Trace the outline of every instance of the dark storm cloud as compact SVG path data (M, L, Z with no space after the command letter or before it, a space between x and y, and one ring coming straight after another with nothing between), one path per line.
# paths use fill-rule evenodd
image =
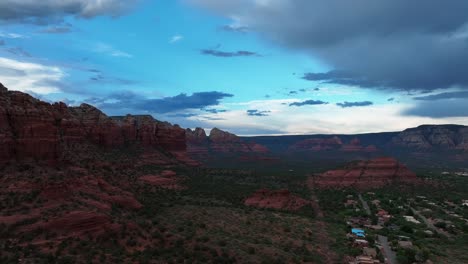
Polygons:
M289 106L298 106L298 107L302 106L311 105L321 105L328 104L328 102L326 102L319 100L306 100L306 101L290 103Z
M468 33L468 1L413 0L372 1L364 0L347 1L337 0L322 0L266 1L261 3L257 1L203 0L189 0L194 3L212 10L228 17L235 17L237 21L275 42L285 46L309 52L313 57L323 60L334 69L345 74L326 73L322 76L309 76L308 80L327 81L333 83L400 90L432 90L457 86L467 88L468 84Z
M67 16L73 16L81 18L90 18L105 15L115 17L127 12L133 8L137 4L138 0L69 0L65 1L61 0L42 0L38 1L28 0L2 0L0 3L0 20L8 22L16 22L42 24L54 23L63 21L63 18Z
M227 110L221 109L203 109L203 111L214 114L222 113L227 112Z
M417 104L413 107L403 112L404 115L413 116L417 116L437 118L456 117L468 117L468 99L442 99L435 101L422 101Z
M342 103L338 103L335 105L342 107L342 108L357 107L369 106L373 105L373 102L369 101L353 102L348 102L346 101Z
M136 94L130 91L121 91L123 92L114 93L102 98L92 98L88 99L88 102L96 104L102 109L114 111L121 109L130 109L136 111L141 111L153 113L167 113L180 111L190 109L203 109L207 107L219 105L221 100L227 97L232 97L234 95L215 91L207 92L199 92L188 95L184 93L171 97L167 97L156 99L147 98Z
M89 81L93 82L91 83L105 84L124 85L134 85L140 83L137 81L126 79L116 77L106 76L105 76L101 73L97 72L95 73L99 73L89 78Z
M333 70L335 71L331 71L323 73L305 73L302 79L313 81L319 81L325 83L332 83L336 84L357 86L369 88L375 87L375 88L387 86L383 83L380 83L370 80L366 77L361 76L354 74L348 73L343 71L339 71Z
M451 99L468 98L468 91L458 91L454 92L448 92L431 95L415 97L413 98L414 100L427 101L432 101L446 99Z
M262 56L258 54L259 53L248 51L242 51L244 50L234 52L230 52L222 51L211 49L205 49L200 51L201 54L206 55L214 56L219 57L243 57Z
M271 113L271 111L263 111L255 109L251 110L248 110L246 111L248 116L269 116L269 113Z

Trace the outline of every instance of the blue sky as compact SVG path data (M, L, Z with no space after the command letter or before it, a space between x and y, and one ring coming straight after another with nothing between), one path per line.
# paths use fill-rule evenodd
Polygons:
M42 4L19 0L5 3L5 11L0 13L0 81L10 89L28 92L41 99L51 101L63 101L74 107L84 102L95 105L109 115L140 114L152 114L155 118L179 124L184 127L223 128L242 135L320 133L356 133L398 130L426 123L453 123L468 124L465 88L468 81L452 72L438 77L428 84L421 79L426 79L420 72L433 70L407 61L412 58L387 55L393 52L400 52L401 36L395 33L384 43L387 47L381 61L377 61L372 42L381 43L380 34L366 32L366 42L356 36L364 35L358 30L342 30L343 25L334 26L324 18L324 25L317 31L316 26L321 20L313 21L299 20L303 9L316 10L305 1L244 0L239 2L200 0L120 1L116 0L94 1L72 0L73 5L66 9L53 0L46 0ZM431 47L417 47L427 52L413 61L425 61L438 51L438 38ZM440 61L450 60L459 44L455 39L444 45L454 50L435 57ZM463 26L449 29L465 39ZM328 26L331 32L339 31L336 38L320 30ZM409 21L401 27L413 28L419 21ZM358 10L364 14L350 21L365 20L366 10ZM400 32L396 26L383 25L384 29L391 28L393 32ZM459 25L466 25L467 18L461 15ZM23 1L21 12L13 7ZM366 20L357 25L365 28ZM404 74L397 71L408 67ZM439 25L448 18L440 18ZM337 39L348 40L333 43ZM466 52L460 49L463 57ZM418 36L416 29L412 34Z

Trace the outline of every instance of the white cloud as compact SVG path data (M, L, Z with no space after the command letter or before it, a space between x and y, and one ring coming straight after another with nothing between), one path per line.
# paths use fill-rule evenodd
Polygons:
M26 62L0 57L0 82L10 89L25 92L31 92L39 94L47 94L61 91L57 85L65 76L65 72L58 67L52 66L48 66L36 63Z
M0 37L7 38L15 39L22 38L26 38L26 36L24 35L19 34L15 33L4 32L0 32Z
M247 134L240 131L253 131L249 134L255 134L255 131L278 131L278 134L349 134L375 132L400 131L410 127L414 127L424 124L438 124L455 123L468 125L468 118L447 118L439 119L433 118L408 116L402 115L403 111L411 107L411 104L377 104L372 106L362 107L357 107L346 110L334 104L312 106L294 107L288 105L295 99L285 99L283 100L260 100L224 105L233 110L215 115L206 114L207 117L216 117L217 119L210 120L209 118L203 121L214 127L221 127L247 136ZM257 109L261 111L271 111L268 116L248 116L245 111L249 109Z
M169 43L174 44L172 43L176 43L183 40L184 37L181 35L174 35L169 41Z
M98 43L94 46L93 51L97 53L101 53L114 57L131 58L134 56L126 52L119 50L115 48L110 45L103 43Z

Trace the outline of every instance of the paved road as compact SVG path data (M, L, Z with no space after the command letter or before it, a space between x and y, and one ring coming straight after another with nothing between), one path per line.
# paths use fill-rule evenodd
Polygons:
M438 233L447 237L450 237L450 234L436 227L425 217L413 208L411 206L410 208L415 215L422 219L425 224L426 224L428 228Z
M371 211L366 201L363 199L361 194L358 195L358 196L361 202L364 209L368 215L371 215Z
M386 262L384 263L392 264L396 264L396 254L397 253L393 252L388 243L388 238L384 236L379 235L378 238L379 243L382 245L383 255L385 256Z

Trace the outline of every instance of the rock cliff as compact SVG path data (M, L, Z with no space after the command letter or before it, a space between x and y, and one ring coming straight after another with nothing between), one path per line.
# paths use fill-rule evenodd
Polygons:
M267 148L259 144L252 142L248 142L231 133L215 128L211 130L208 137L202 128L196 128L195 130L187 129L186 134L188 153L198 159L202 159L214 154L262 154L270 152Z
M456 125L425 125L414 128L406 129L393 138L390 142L391 146L411 148L422 150L429 150L434 148L445 149L451 149L468 150L468 127Z
M319 175L309 177L309 185L314 187L323 188L337 188L352 187L360 189L379 188L389 184L398 183L417 183L418 181L416 174L411 171L405 166L393 158L378 158L370 160L354 162L342 169L331 170Z
M0 143L2 147L0 151L0 164L18 161L37 161L55 163L62 159L65 151L78 144L91 144L105 148L121 147L125 144L139 144L145 147L153 147L178 152L186 150L185 130L177 126L156 120L150 116L143 116L109 117L96 108L87 104L83 104L78 107L68 107L62 103L49 104L34 98L27 94L14 91L9 91L1 84L0 89Z

